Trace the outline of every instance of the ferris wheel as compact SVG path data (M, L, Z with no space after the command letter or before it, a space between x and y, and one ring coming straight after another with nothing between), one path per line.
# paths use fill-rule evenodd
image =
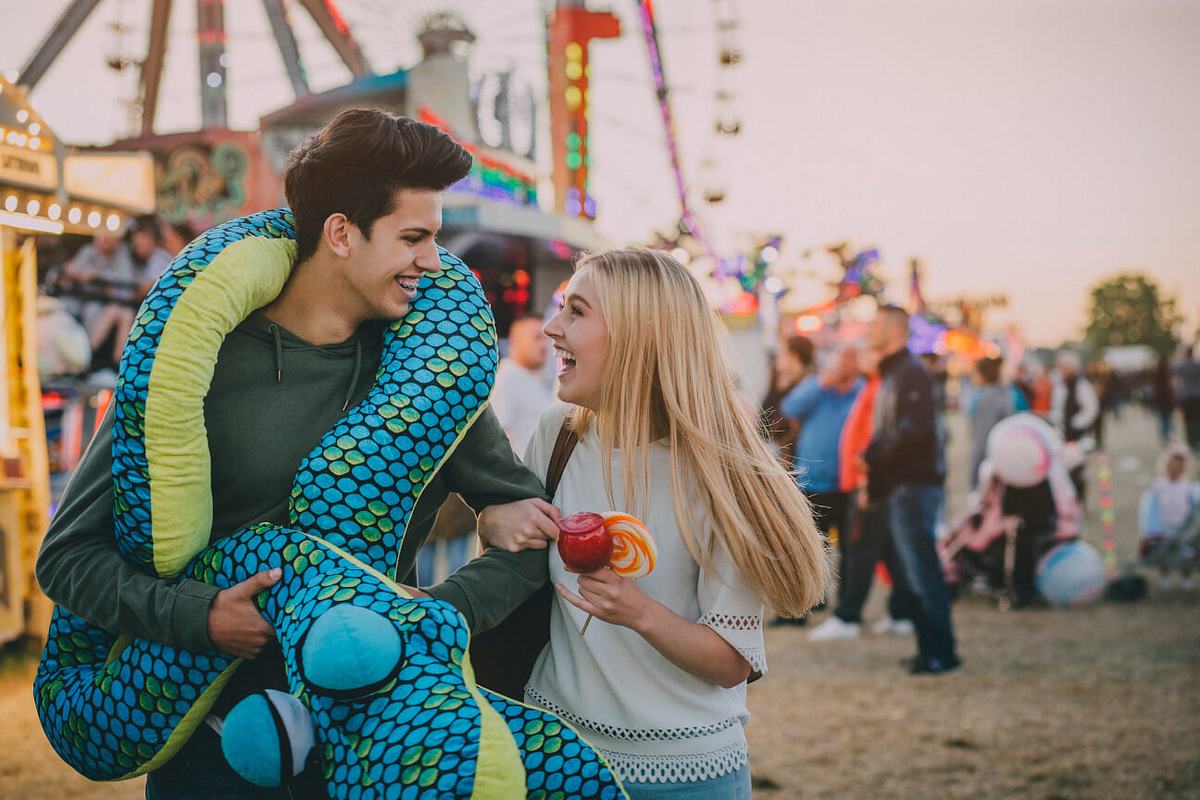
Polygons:
M464 20L468 29L482 34L472 48L472 64L481 76L488 71L505 75L503 82L491 77L482 94L485 104L501 96L511 98L510 111L517 132L528 150L534 127L533 97L545 80L544 36L534 1L525 8L444 0L395 4L381 0L261 0L257 14L250 3L228 4L223 0L197 0L194 26L173 0L71 0L23 66L16 82L33 90L96 11L108 15L105 48L96 61L132 79L125 103L133 130L144 136L153 134L163 105L162 93L167 51L195 47L200 66L195 94L200 100L202 128L227 127L229 87L285 78L296 100L336 82L390 72L420 59L419 35L426 26L450 16ZM491 143L518 144L498 138L510 134L485 125L480 128ZM266 48L277 50L279 59L261 57Z
M165 105L180 100L162 94L168 52L194 48L199 60L198 82L187 101L199 100L202 128L229 128L229 87L268 81L290 88L296 100L349 80L386 75L421 60L420 32L434 27L443 32L462 27L457 45L470 49L471 95L480 143L528 158L547 173L565 158L590 163L590 153L563 149L546 123L549 87L548 20L559 10L584 7L582 0L515 0L501 4L462 0L414 0L400 4L385 0L266 0L254 3L197 0L194 27L172 0L71 0L22 68L17 83L36 87L87 20L98 10L109 17L106 47L96 60L128 78L126 105L132 134L152 137ZM591 74L591 85L619 81L659 103L662 127L657 134L650 119L633 131L605 125L604 136L637 138L619 149L665 150L670 170L660 180L664 191L672 182L682 229L704 241L702 211L720 205L728 195L724 172L742 127L739 105L739 75L742 58L736 0L709 0L709 19L682 27L661 28L652 0L609 0L626 21L624 36L634 46L643 42L651 69L622 75ZM674 134L673 107L678 88L663 69L662 49L697 49L705 51L709 77L698 94L709 107L710 122L697 145L696 133L689 130L689 158L682 157ZM596 205L585 195L566 200L565 213L594 218ZM625 166L612 161L596 167L611 174ZM689 20L695 17L691 4L682 6ZM628 188L636 200L638 186Z

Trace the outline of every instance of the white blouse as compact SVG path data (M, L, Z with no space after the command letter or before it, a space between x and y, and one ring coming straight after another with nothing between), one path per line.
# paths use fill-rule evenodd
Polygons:
M747 764L745 684L729 689L709 683L677 667L637 633L627 628L593 620L585 636L578 634L588 615L556 596L551 611L551 641L538 659L526 691L526 701L554 712L578 728L582 736L601 750L620 779L633 782L693 781L716 778ZM716 549L712 572L702 572L680 537L673 506L669 447L654 443L649 457L650 497L640 510L623 507L620 452L613 453L613 487L617 508L613 510L605 492L598 436L593 428L580 440L567 465L553 500L564 516L581 511L626 511L642 518L656 542L659 557L653 573L637 580L641 590L685 619L707 625L745 657L755 671L766 672L763 636L763 606L722 548ZM562 422L572 407L557 403L544 413L524 458L528 466L544 481L550 456ZM566 571L553 545L549 552L550 577L578 594L578 576Z

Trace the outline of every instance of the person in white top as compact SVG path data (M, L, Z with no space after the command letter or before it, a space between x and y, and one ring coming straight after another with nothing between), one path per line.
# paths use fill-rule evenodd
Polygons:
M1075 442L1090 432L1095 424L1100 411L1099 400L1091 383L1082 372L1081 360L1077 352L1065 351L1059 354L1057 361L1058 370L1052 391L1051 412L1052 420L1068 442Z
M553 389L543 372L549 352L549 341L543 333L541 320L533 317L522 317L512 323L509 333L509 355L500 362L490 403L517 454L524 452L542 413L553 399Z
M564 402L546 411L526 453L527 464L544 478L556 437L565 419L580 437L552 500L564 515L582 511L622 510L642 519L655 539L659 557L652 573L634 581L605 568L582 576L567 572L555 548L550 549L549 570L558 592L552 609L550 642L537 661L526 690L526 702L557 712L602 752L632 798L750 798L744 687L751 674L767 671L762 632L764 601L787 615L801 615L823 597L828 576L827 554L806 499L757 433L754 420L739 410L736 389L719 351L716 318L695 276L664 252L630 248L582 258L566 290L563 308L545 326L561 360L557 397ZM596 617L584 636L579 632L589 614Z

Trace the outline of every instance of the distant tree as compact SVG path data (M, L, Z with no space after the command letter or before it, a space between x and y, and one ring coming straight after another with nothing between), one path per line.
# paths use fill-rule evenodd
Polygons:
M1149 346L1159 353L1172 353L1179 341L1177 332L1183 320L1175 305L1175 300L1162 295L1157 284L1146 275L1139 273L1123 273L1093 286L1085 336L1086 345L1094 352L1102 351L1105 347L1143 344Z

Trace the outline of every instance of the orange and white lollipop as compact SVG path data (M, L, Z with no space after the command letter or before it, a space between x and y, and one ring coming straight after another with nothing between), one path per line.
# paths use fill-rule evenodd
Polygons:
M627 578L639 578L650 574L655 567L658 555L655 542L644 523L630 515L618 512L608 512L603 514L605 528L612 538L613 546L609 567L620 576Z

